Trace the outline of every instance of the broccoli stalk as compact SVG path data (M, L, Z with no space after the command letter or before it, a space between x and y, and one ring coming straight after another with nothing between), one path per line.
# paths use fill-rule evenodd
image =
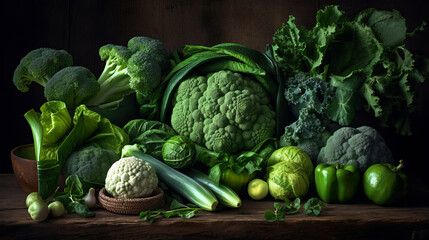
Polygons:
M100 87L99 92L85 102L90 106L96 106L107 109L115 109L123 99L124 96L133 93L138 93L148 95L161 84L162 73L165 62L169 62L169 52L160 41L144 37L134 37L128 42L128 47L119 45L109 44L103 46L99 49L99 53L101 60L105 61L105 66L98 80Z

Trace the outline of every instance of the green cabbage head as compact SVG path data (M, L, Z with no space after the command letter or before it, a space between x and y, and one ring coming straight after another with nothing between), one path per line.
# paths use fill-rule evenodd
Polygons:
M286 200L286 199L302 197L306 195L309 189L311 180L313 176L314 167L309 157L305 152L305 151L295 146L288 146L275 150L267 161L267 173L266 177L269 189L270 195L277 200Z
M177 169L181 169L186 168L193 165L196 159L196 150L192 141L188 138L180 135L176 135L168 139L164 144L162 148L162 157L165 163L170 166Z

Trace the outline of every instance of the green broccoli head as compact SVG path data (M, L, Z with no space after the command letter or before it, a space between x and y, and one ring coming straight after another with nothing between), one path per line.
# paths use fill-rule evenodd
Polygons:
M135 91L147 96L161 83L161 69L155 59L150 56L146 53L142 52L137 52L129 59L127 68L130 78L130 88L135 90Z
M105 184L105 180L108 171L111 166L115 162L121 158L113 151L89 145L81 148L74 152L68 157L63 166L62 170L65 176L76 175L82 179L87 183L94 187L100 188Z
M86 104L92 106L96 106L107 109L114 109L118 107L119 103L123 100L124 96L133 93L141 93L146 97L161 83L162 71L162 61L164 55L169 64L169 53L161 42L157 40L144 37L134 37L128 42L129 47L112 44L106 44L99 49L100 60L105 61L105 66L98 80L100 87L100 91L94 96L87 100ZM168 66L166 69L169 70Z
M167 73L170 68L170 52L161 41L147 37L141 36L137 36L132 38L128 42L128 48L133 52L142 52L147 54L157 62L160 67L163 74Z
M110 84L114 78L129 78L126 71L128 60L132 56L132 52L126 47L119 45L111 44L107 44L99 48L99 53L100 59L106 62L105 67L102 73L99 78L99 84Z
M78 66L71 67L67 67L62 69L53 75L46 85L44 92L45 97L49 101L63 101L69 107L75 107L79 105L87 99L95 94L99 91L100 87L94 74L88 69L84 67Z
M13 77L13 81L18 90L22 92L29 92L29 85L33 82L37 83L44 87L53 75L58 71L66 67L73 65L73 58L67 51L63 50L59 50L48 48L39 48L29 52L28 54L21 59L19 64L15 69Z
M363 173L370 165L377 163L393 163L393 159L392 154L381 135L380 135L376 129L368 126L362 126L357 128L349 127L343 127L334 132L334 133L327 141L326 145L320 150L317 161L319 163L339 163L343 165L352 164L358 167Z
M270 100L268 95L261 85L249 76L222 70L205 76L194 76L184 80L179 86L176 95L171 118L171 125L179 134L187 136L193 141L210 149L219 152L235 153L242 150L250 149L263 140L274 136L275 130L275 114L270 105Z

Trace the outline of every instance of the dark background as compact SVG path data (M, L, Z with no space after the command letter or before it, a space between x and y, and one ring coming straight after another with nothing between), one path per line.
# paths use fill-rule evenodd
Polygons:
M352 18L361 10L371 7L389 10L398 9L406 19L409 32L424 20L429 22L428 1L408 0L346 0L342 1L320 0L216 0L209 1L197 0L121 1L107 0L19 0L2 2L0 11L1 51L0 74L1 79L0 94L1 117L0 173L13 173L10 161L10 151L13 147L32 142L31 130L22 115L31 108L37 109L44 103L43 88L33 83L28 93L20 93L12 83L13 72L22 57L34 48L47 47L66 50L74 56L74 65L84 66L92 70L97 77L101 72L105 63L99 60L98 51L99 47L107 43L126 44L131 37L139 35L147 36L161 40L172 51L179 49L185 44L213 45L222 42L234 42L263 51L266 45L272 42L272 35L291 14L296 17L296 24L311 28L314 24L317 10L329 4L337 4ZM407 165L407 171L412 178L423 179L428 185L429 157L428 97L429 89L429 81L419 85L417 98L418 108L413 118L414 137L400 137L385 129L381 131L397 160L404 159ZM406 47L414 53L429 56L429 30L422 33L406 42Z

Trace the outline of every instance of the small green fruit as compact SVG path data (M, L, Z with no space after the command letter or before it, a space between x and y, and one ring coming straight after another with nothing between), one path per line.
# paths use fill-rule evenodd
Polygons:
M38 221L42 221L46 220L49 214L49 210L47 204L43 201L35 201L29 206L28 211L28 212L33 220Z
M38 192L33 192L29 194L26 199L26 206L29 207L33 202L38 201L43 201L43 200L39 194Z
M61 201L54 201L48 205L48 207L50 214L54 217L60 217L64 215L65 213L65 208Z
M261 200L265 198L267 196L268 192L268 183L261 179L254 179L248 183L248 193L251 198L255 200Z

